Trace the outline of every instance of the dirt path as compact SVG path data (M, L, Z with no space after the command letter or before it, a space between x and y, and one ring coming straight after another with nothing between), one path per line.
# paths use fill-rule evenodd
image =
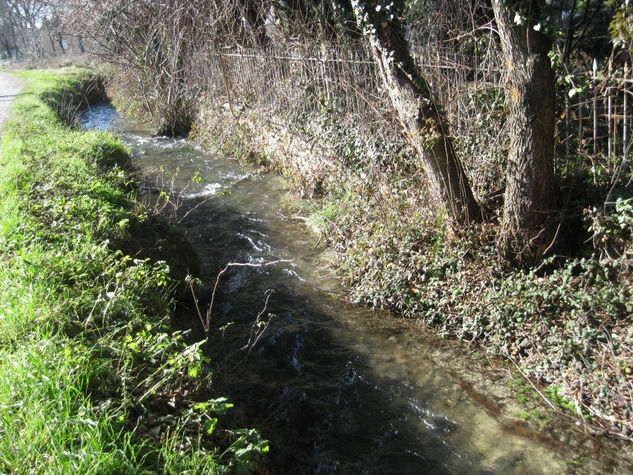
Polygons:
M7 73L0 73L0 136L1 138L3 124L6 119L8 111L13 100L23 88L23 84L17 76Z

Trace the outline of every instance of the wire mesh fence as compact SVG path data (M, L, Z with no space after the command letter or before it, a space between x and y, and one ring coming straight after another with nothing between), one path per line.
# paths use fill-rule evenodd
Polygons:
M355 121L395 123L388 96L384 91L377 64L368 50L363 48L306 47L293 46L283 49L253 50L216 50L198 53L195 76L205 83L207 93L216 103L246 104L297 116L326 109ZM630 172L629 156L633 139L631 129L633 118L631 99L633 80L631 69L626 63L619 68L611 67L607 73L598 69L596 60L592 71L575 71L559 89L559 115L557 125L558 145L555 159L558 170L565 174L588 173L595 183L601 180L600 173L618 177ZM482 51L459 56L448 51L423 51L416 55L423 74L445 107L454 137L466 146L465 154L487 156L492 161L507 147L509 134L504 97L508 77L498 48L492 41Z
M208 94L217 101L232 101L295 111L295 113L310 112L326 107L336 109L347 115L366 116L388 108L386 98L377 92L380 88L376 66L368 52L362 49L299 48L279 50L227 50L210 52L199 56L197 76L206 80Z
M594 183L601 181L603 174L612 177L612 181L626 178L625 174L630 173L631 133L632 112L631 107L631 98L633 82L630 65L626 62L618 67L610 66L606 72L599 70L599 60L594 58L592 70L576 72L565 89L564 107L559 124L559 142L562 146L558 156L569 166L575 166L580 174L584 170L588 170ZM627 177L629 186L633 178Z

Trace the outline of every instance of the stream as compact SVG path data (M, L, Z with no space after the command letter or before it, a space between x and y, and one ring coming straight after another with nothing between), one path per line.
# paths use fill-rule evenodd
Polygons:
M213 361L217 368L219 391L235 403L235 419L246 426L258 428L270 442L273 473L499 473L561 473L569 469L561 449L511 430L488 405L476 400L450 368L467 365L447 343L421 331L413 331L389 314L345 302L343 292L323 262L323 245L307 232L302 221L289 217L287 192L276 177L244 166L238 161L195 148L188 141L151 136L145 126L122 117L108 104L95 105L83 115L85 128L113 130L133 150L133 166L148 178L147 187L160 186L182 203L178 223L200 258L201 278L211 287L219 271L229 262L260 264L283 260L275 265L229 268L220 282L213 310L213 326L218 328ZM190 325L201 325L194 313ZM254 322L261 311L259 326Z

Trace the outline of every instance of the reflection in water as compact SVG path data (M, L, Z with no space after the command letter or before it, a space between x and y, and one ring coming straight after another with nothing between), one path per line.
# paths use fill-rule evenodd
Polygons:
M500 423L478 406L444 370L432 361L435 356L432 339L419 341L384 314L345 302L332 296L337 290L336 282L321 268L314 241L298 223L282 218L283 189L273 177L243 168L237 161L197 150L185 141L150 137L141 125L124 120L109 105L100 105L85 113L84 125L89 128L116 130L133 151L133 164L148 176L160 168L172 174L175 190L185 189L181 226L200 256L203 280L213 283L218 272L227 262L261 263L290 258L293 262L258 268L232 267L223 279L214 310L214 326L219 327L233 322L212 341L213 358L221 368L220 390L236 403L236 415L243 424L259 428L271 442L276 471L299 473L547 473L564 471L558 456L540 445L504 432ZM241 352L270 289L274 290L265 312L274 316L255 346ZM200 183L190 181L199 172Z

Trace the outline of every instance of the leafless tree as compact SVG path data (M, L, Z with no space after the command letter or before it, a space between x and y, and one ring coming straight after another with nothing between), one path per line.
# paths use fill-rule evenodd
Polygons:
M252 46L263 41L264 21L258 3L251 0L232 2L216 0L167 0L162 2L122 0L91 1L71 0L67 5L63 21L64 30L68 33L74 32L91 44L91 51L104 61L118 66L130 76L146 110L150 116L160 118L159 131L171 135L185 135L189 130L199 96L202 92L203 82L192 73L193 65L204 52L210 49L220 49L224 46L239 44Z
M31 0L0 0L0 32L2 44L8 51L12 50L21 55L38 58L45 55L46 49L43 39L50 37L47 22L51 16L52 12L49 6L43 1Z

